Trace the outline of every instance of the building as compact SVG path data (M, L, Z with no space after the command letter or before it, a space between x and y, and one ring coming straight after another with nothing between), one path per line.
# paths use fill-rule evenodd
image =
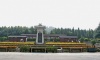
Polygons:
M78 37L76 36L68 36L60 34L44 34L44 39L49 41L52 40L50 41L55 41L56 39L61 42L78 42ZM23 36L27 36L28 40L29 39L35 38L36 40L36 34L20 34Z
M79 42L78 39L78 37L76 36L59 36L61 42Z
M11 42L27 42L27 36L8 36L8 40Z
M44 34L44 39L48 41L52 41L50 42L54 41L58 41L57 40L61 42L78 42L78 40L77 36L69 36L58 34ZM23 40L23 42L27 42L28 40L26 39L36 39L36 34L22 34L19 36L8 36L8 40L12 42L19 42Z

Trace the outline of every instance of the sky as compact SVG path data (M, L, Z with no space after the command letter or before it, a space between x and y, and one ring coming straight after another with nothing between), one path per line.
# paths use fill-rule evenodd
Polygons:
M46 26L52 26L58 28L62 28L60 27L67 28L73 28L73 27L77 29L79 27L81 29L93 29L97 28L98 24L99 26L100 20L100 0L0 0L0 26L26 26L28 27L38 25L40 23Z

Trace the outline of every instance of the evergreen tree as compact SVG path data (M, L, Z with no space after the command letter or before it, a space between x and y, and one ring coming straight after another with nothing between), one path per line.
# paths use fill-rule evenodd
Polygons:
M99 22L99 26L96 28L95 33L95 38L100 38L100 24Z

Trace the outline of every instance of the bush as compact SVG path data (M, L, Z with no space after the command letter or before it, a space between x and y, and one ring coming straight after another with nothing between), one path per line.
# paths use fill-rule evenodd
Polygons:
M27 41L36 41L36 39L34 38L29 38L31 39L27 39Z
M58 49L54 46L48 46L48 47L47 51L50 52L56 52L57 50Z
M20 47L20 52L29 52L30 48L31 47L23 45L21 46Z

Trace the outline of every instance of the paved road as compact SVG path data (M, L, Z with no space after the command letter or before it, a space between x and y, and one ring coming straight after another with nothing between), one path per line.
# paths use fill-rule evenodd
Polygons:
M0 60L100 60L100 53L22 53L8 52L0 52Z

